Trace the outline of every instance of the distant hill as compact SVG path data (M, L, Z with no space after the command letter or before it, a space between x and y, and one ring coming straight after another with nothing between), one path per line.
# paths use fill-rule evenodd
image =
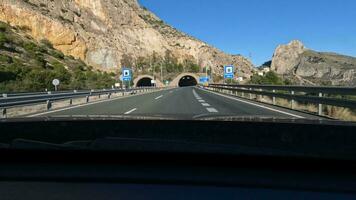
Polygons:
M286 45L280 45L275 52L272 59L271 69L277 73L296 82L296 83L310 85L339 85L356 86L356 58L354 57L341 55L334 53L317 52L306 48L300 41L293 41Z

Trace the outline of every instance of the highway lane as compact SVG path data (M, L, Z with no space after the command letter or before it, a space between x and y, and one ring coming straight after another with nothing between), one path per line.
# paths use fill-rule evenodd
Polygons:
M157 117L177 117L185 119L189 119L214 116L229 116L254 117L279 118L318 118L318 117L290 110L267 105L225 95L218 94L195 87L186 87L182 88L177 88L139 95L116 99L108 101L64 109L40 114L34 116L89 116L87 115L96 116L101 115L105 116L112 115L154 116Z

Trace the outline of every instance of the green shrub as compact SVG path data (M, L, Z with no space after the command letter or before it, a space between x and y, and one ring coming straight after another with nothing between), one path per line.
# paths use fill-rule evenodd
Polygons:
M58 51L52 51L51 54L52 56L58 59L64 59L65 56L62 52Z
M11 57L4 55L0 55L0 63L8 63L6 64L11 63L13 62L13 61Z
M6 32L7 29L7 25L1 22L0 23L0 32Z
M37 50L38 52L38 47L35 43L31 42L24 42L23 44L23 48L28 52L34 54Z
M46 47L49 47L47 48L53 49L53 45L50 41L46 39L43 39L39 42L42 44Z
M9 42L8 38L4 32L0 32L0 48L3 48L5 43Z
M275 73L271 71L271 72L266 73L264 76L259 76L261 75L256 74L251 77L250 84L256 84L273 85L285 85L290 84L290 80L286 81L281 78Z

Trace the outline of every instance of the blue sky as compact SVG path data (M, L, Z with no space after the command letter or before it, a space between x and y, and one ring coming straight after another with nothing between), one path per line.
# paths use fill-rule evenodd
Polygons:
M210 44L228 53L235 54L241 54L247 57L251 56L253 63L259 65L270 59L277 45L288 43L290 40L297 39L301 40L308 48L320 51L334 52L352 56L356 56L356 0L254 0L139 0L139 2L157 15L167 23L186 33Z

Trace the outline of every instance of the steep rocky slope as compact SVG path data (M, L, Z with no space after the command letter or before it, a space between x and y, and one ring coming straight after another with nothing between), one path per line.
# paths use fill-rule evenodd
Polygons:
M105 88L110 88L115 82L115 74L98 71L87 65L80 60L70 56L66 56L58 50L54 49L51 43L46 40L36 41L25 32L27 31L17 27L12 27L0 21L0 93L5 92L34 91L43 91L46 89L50 90L54 89L51 81L56 78L61 81L59 89L63 90L68 89L82 89Z
M146 9L141 7L136 0L22 0L0 0L0 20L16 26L28 28L29 34L37 40L48 39L56 49L60 50L65 54L80 58L92 66L109 71L117 71L121 66L128 63L135 67L141 58L150 58L154 55L162 60L169 54L181 63L189 61L204 66L210 66L217 75L222 73L222 65L231 64L238 66L245 77L249 77L253 66L250 61L239 55L228 55L205 43L178 31L165 23Z
M273 56L271 67L271 69L279 74L292 79L296 82L303 84L328 85L349 85L356 86L356 58L354 57L346 56L333 53L326 53L313 51L308 49L299 41L293 41L286 45L280 45L276 50Z

